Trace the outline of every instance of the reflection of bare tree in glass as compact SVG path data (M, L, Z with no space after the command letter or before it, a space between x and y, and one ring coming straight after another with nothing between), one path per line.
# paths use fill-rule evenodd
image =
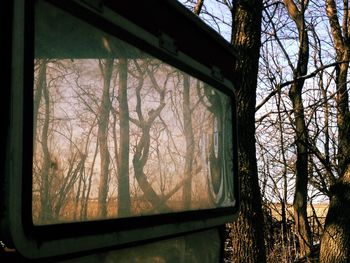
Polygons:
M46 85L46 66L48 62L48 60L43 59L39 59L35 61L35 71L39 72L38 73L38 76L35 87L35 92L33 102L33 151L35 154L36 146L37 123L39 110L39 109L41 101L43 89L43 86Z
M34 119L35 132L33 137L35 153L33 159L33 218L38 225L63 221L90 220L97 217L103 219L110 217L112 212L118 217L127 217L134 214L154 213L212 207L207 194L203 191L213 182L213 192L219 192L222 182L220 163L222 142L215 146L213 133L220 133L225 100L220 94L195 79L152 59L128 60L121 58L94 60L89 59L65 60L35 60ZM207 183L206 173L213 178ZM130 190L130 182L136 187ZM206 139L211 132L211 141ZM129 163L131 157L133 172ZM193 87L197 82L197 90Z
M141 107L142 103L141 96L142 81L138 82L141 84L136 87L136 111L138 118L138 120L130 118L130 120L141 129L141 137L138 142L136 146L135 153L133 159L133 165L134 169L135 177L144 194L147 201L151 203L154 209L164 212L169 210L169 209L162 199L157 194L147 179L147 177L143 170L143 169L147 162L149 156L150 142L150 130L152 125L155 120L160 114L162 110L165 106L165 87L161 88L158 84L153 74L149 69L147 64L144 64L145 68L141 70L141 68L137 61L134 60L135 65L139 74L139 78L145 78L146 73L150 79L152 84L152 88L158 93L159 97L159 102L158 106L154 109L149 110L148 114L148 118L146 119L142 112Z
M116 155L118 167L118 217L126 216L130 215L130 211L131 207L130 202L129 177L129 149L130 145L129 140L129 112L127 92L127 76L128 65L126 59L120 59L118 64L119 74L119 94L118 98L119 104L120 130L120 146L119 155L120 156ZM115 144L115 150L118 148Z
M66 173L57 175L58 178L62 181L55 184L59 185L59 189L56 193L57 199L55 203L54 216L56 220L60 218L60 214L61 210L65 204L70 201L69 199L69 195L73 188L77 180L82 177L84 169L84 165L86 156L77 151L74 154L74 150L70 151L72 155L68 162L69 166ZM76 211L72 211L74 216Z
M83 220L87 220L88 218L88 208L90 197L91 188L92 184L92 179L97 156L98 152L98 143L97 141L93 157L91 166L89 172L88 178L87 179L87 183L85 183L84 187L86 191L83 191L82 203L81 214L81 219Z
M190 101L190 79L187 74L183 74L183 124L184 132L186 143L186 153L185 158L184 177L183 196L182 194L184 209L189 209L191 205L192 178L192 173L194 154L194 137L192 125L192 113Z
M100 60L99 63L100 69L103 76L103 92L99 111L98 116L99 116L98 123L98 140L100 148L100 159L101 163L100 172L100 179L98 197L98 213L99 218L107 218L107 202L108 188L109 170L110 158L108 148L108 130L109 116L111 107L110 96L109 92L111 79L113 70L113 59L106 59L104 60Z
M75 84L74 95L79 106L75 114L80 125L86 123L88 131L87 131L86 135L79 136L85 138L85 142L84 153L87 159L90 159L90 165L85 165L83 174L80 178L78 188L76 195L75 205L76 209L74 217L78 216L78 207L80 202L80 219L84 221L89 219L88 214L90 201L90 197L97 156L99 151L99 142L94 140L96 135L94 133L96 130L98 118L98 111L100 107L99 97L96 93L94 86L91 87L88 80L88 84L84 84L84 78L86 75L90 76L94 79L96 78L89 72L83 72L90 69L90 67L94 69L90 60L83 62L74 64L76 78L75 79ZM80 187L80 183L82 183L82 188L79 194ZM92 159L90 156L92 153Z
M76 192L74 208L74 219L75 221L79 219L79 217L82 221L84 219L86 220L87 205L89 197L91 186L92 177L92 173L91 172L88 178L87 175L87 168L85 164L86 160L88 156L88 149L90 141L90 137L94 126L91 126L87 134L86 139L84 151L81 155L82 160L80 161L84 160L82 164L81 163L79 178L77 191ZM97 149L95 155L96 158L97 153ZM95 159L95 157L93 163L92 165L94 165ZM84 217L85 214L85 219Z
M98 151L98 143L96 143L95 151L89 174L89 167L86 166L86 161L89 155L89 149L91 142L92 133L96 125L97 120L97 116L95 112L93 112L94 117L86 134L87 135L83 134L79 137L83 140L85 140L85 144L80 155L81 160L79 161L80 165L80 169L77 189L75 194L74 207L74 212L73 217L74 221L85 220L87 219L87 211L92 181L93 169ZM80 88L78 81L76 81L76 86ZM78 112L76 112L76 116L79 116L81 114ZM78 110L81 110L80 106Z
M50 115L50 98L46 80L46 64L47 63L43 62L40 67L39 72L39 81L35 96L35 102L38 102L37 107L39 107L40 101L39 93L43 92L42 93L44 98L44 121L42 129L41 137L41 141L43 160L41 175L40 200L40 210L39 223L46 223L50 220L51 212L51 207L49 185L49 175L50 169L55 169L55 164L51 163L51 159L48 144L48 138ZM34 107L34 115L35 113L37 118L37 110L38 108ZM35 131L34 135L37 133Z

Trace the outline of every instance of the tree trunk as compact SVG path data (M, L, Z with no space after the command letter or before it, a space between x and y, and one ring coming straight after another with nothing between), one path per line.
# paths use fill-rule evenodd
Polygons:
M127 75L128 65L126 59L119 59L119 106L120 128L120 146L118 162L118 169L119 167L118 176L118 216L121 217L129 216L131 208L130 196L129 183L129 146L130 148L129 139L129 112L127 92Z
M284 0L285 5L290 16L297 26L299 38L299 49L297 65L293 70L293 77L295 81L291 86L289 92L289 96L293 105L295 132L295 140L297 149L296 172L296 180L293 206L294 208L294 212L295 228L298 236L300 257L309 261L308 256L310 255L312 246L311 232L307 216L308 175L308 148L307 150L308 131L305 122L304 110L302 96L302 91L304 84L304 80L296 80L299 78L307 74L307 70L309 55L309 41L305 23L304 14L306 7L302 1L300 11L293 0Z
M109 168L110 158L108 148L108 128L110 109L111 106L109 90L110 88L110 84L113 68L113 59L107 59L102 62L100 60L100 65L101 71L103 75L103 92L99 111L98 128L98 139L100 150L100 177L98 197L98 217L102 219L107 217L107 200L108 190Z
M283 164L283 171L282 175L283 181L283 196L281 200L281 210L282 230L283 246L284 246L283 250L285 254L285 259L286 261L288 256L286 253L288 250L285 249L286 246L288 241L288 237L287 233L288 229L287 222L287 212L288 206L287 208L288 200L288 184L287 175L288 165L286 157L286 152L284 135L284 131L282 123L281 104L281 93L279 90L278 95L277 101L278 115L278 123L280 135L280 142Z
M325 224L324 233L321 240L320 255L319 263L346 263L350 262L350 165L349 165L341 178L331 188L331 201Z
M293 206L294 208L295 229L298 237L300 253L300 257L303 258L310 255L312 246L311 231L307 216L307 207L308 185L308 161L307 138L307 129L305 124L304 111L301 94L303 84L294 83L292 86L289 94L293 104L295 127L295 132L297 151L295 189Z
M234 71L234 83L237 90L238 130L239 174L240 178L241 198L241 206L238 220L233 225L231 234L232 238L233 256L233 262L246 263L261 263L266 262L266 254L264 240L264 220L262 210L262 203L258 180L255 139L255 114L256 94L258 67L261 33L262 1L238 0L240 1L232 1L233 6L232 13L233 28L232 35L232 43L237 52L238 57Z
M337 114L338 138L338 170L339 178L336 182L330 189L331 197L329 210L326 219L324 233L321 240L320 257L320 263L344 263L350 261L350 124L349 97L347 87L347 78L350 54L349 31L345 30L341 31L343 29L349 28L349 19L344 19L342 29L339 23L336 4L334 0L326 0L326 9L332 32L333 41L336 54L336 61L340 63L336 66ZM348 1L344 1L344 13L349 13Z

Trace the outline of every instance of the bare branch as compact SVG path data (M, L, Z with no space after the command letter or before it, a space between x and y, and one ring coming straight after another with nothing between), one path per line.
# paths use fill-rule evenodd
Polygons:
M269 100L270 99L279 92L282 88L292 84L297 81L309 79L315 77L317 74L318 73L328 68L336 66L343 63L349 63L350 61L350 60L346 60L348 61L344 61L336 62L322 66L318 68L312 72L306 75L298 77L293 80L287 81L280 84L276 85L276 87L270 94L265 97L265 99L256 106L255 111L256 112L264 106Z

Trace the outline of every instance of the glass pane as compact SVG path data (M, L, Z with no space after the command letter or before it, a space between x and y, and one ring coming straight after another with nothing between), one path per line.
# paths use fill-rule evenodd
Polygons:
M106 252L57 262L58 263L136 263L140 262L145 263L207 263L220 262L221 251L222 249L221 244L222 244L219 233L216 228L202 232L200 232L175 238L156 242L145 245L113 251Z
M234 204L232 178L233 169L232 156L232 129L231 98L203 82L147 54L124 42L82 22L61 11L44 7L45 12L37 12L36 24L34 73L33 150L33 169L32 202L33 220L36 225L137 216L231 206Z

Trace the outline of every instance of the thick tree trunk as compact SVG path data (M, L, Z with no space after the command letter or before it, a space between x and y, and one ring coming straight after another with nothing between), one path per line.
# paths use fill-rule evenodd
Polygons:
M326 219L325 227L321 242L320 255L319 263L346 263L350 262L350 165L349 165L341 178L331 188L331 200L329 210Z
M230 235L232 236L233 258L233 262L246 263L261 263L266 262L266 254L264 240L264 221L263 217L261 195L258 180L255 139L255 111L257 79L260 44L262 7L262 1L238 0L240 1L233 1L232 19L233 23L232 39L232 43L237 52L238 56L237 62L234 70L235 78L234 80L237 91L238 115L238 132L239 170L241 194L241 205L239 217L237 221L233 223L232 231Z
M118 165L119 169L118 174L118 216L123 217L130 215L131 206L129 184L129 146L130 148L129 139L129 113L127 91L127 73L128 67L126 59L119 59L119 106L120 128L120 145Z
M350 262L350 122L349 97L347 87L348 61L350 57L349 30L343 30L349 28L349 19L343 21L343 28L340 26L338 18L337 7L334 0L326 0L326 9L331 28L335 51L336 51L336 61L340 63L336 68L337 110L338 142L338 171L339 177L335 184L330 188L331 196L330 205L326 220L324 232L321 242L320 255L320 263L341 263ZM349 7L347 1L344 1L344 12L348 12Z
M108 128L110 109L111 105L109 92L110 84L113 68L113 59L107 59L100 63L100 67L103 74L103 92L99 111L98 128L98 139L100 150L100 177L98 197L98 218L107 218L107 205L108 185L109 171L110 157L108 149Z

